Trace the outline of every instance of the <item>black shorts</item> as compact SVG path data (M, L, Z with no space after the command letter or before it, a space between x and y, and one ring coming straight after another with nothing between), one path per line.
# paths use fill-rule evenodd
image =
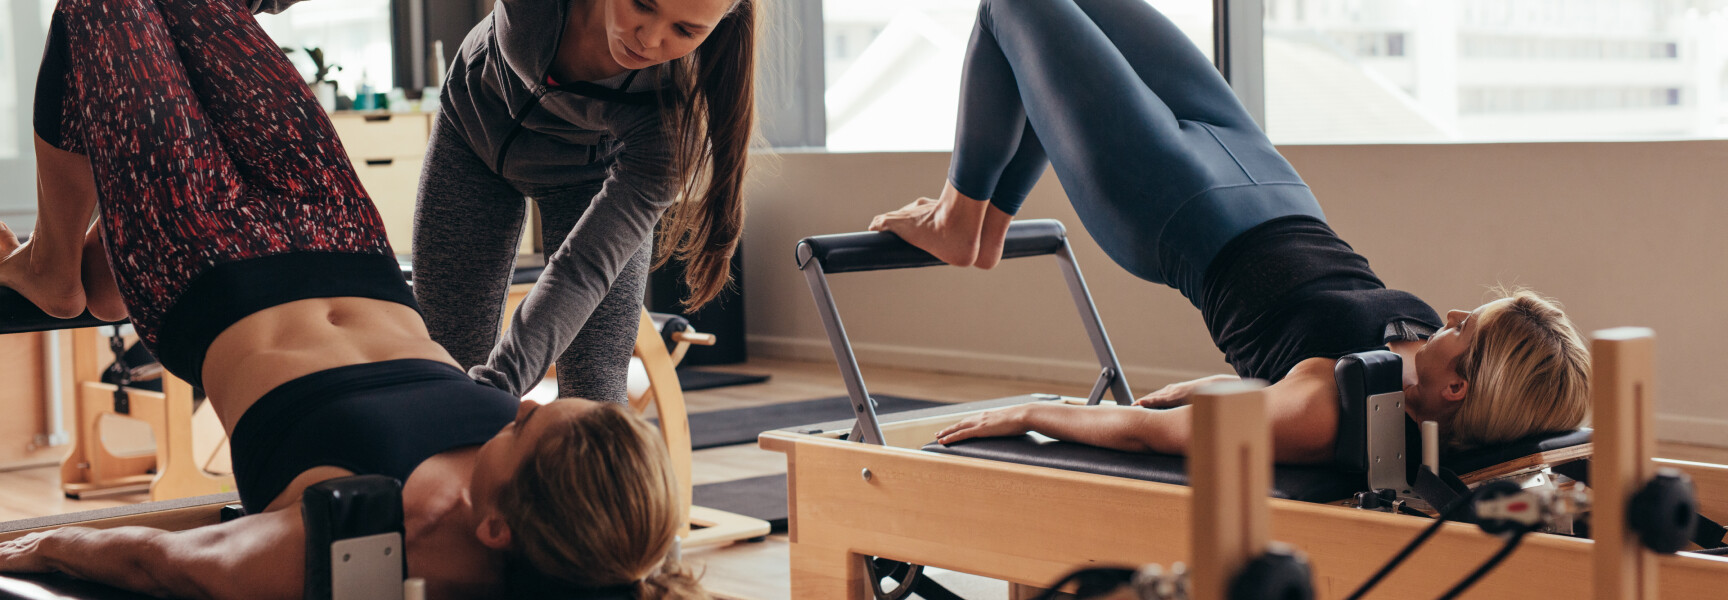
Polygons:
M471 379L455 366L430 360L404 359L346 366L314 373L290 381L265 394L240 417L231 439L234 473L242 502L249 514L262 511L301 473L318 466L334 466L360 474L383 474L403 481L427 458L452 449L483 444L514 420L521 399Z

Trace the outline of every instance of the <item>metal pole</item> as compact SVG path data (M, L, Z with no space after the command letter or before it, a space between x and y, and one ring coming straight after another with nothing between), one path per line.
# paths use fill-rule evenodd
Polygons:
M812 251L808 245L800 244L796 250L800 269L804 272L847 388L851 405L856 415L856 422L850 440L879 445L885 445L884 437L877 418L874 401L869 396L820 263L813 259Z
M1101 401L1103 389L1108 388L1117 404L1127 405L1133 402L1134 398L1123 374L1122 369L1107 336L1091 296L1072 253L1069 242L1065 238L1059 250L1055 253L1089 339L1103 371L1087 403L1096 404Z

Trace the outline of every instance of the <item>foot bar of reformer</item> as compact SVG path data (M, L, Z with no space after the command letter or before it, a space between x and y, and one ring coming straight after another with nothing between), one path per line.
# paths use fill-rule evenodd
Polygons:
M0 334L10 334L82 328L113 324L96 318L87 311L77 317L66 319L60 319L48 315L21 294L9 288L0 287Z
M868 394L826 278L826 274L927 267L945 265L942 261L888 232L865 232L807 237L796 245L796 264L804 273L835 355L857 419L851 439L881 445L883 439L874 401ZM1087 402L1097 404L1107 389L1118 403L1129 404L1133 397L1065 236L1065 229L1059 221L1044 219L1017 222L1010 226L1004 242L1003 259L1050 255L1057 257L1072 296L1101 367L1101 375Z

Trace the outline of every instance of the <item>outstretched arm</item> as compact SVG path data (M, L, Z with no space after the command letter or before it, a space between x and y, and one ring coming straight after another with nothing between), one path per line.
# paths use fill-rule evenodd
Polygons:
M974 415L938 433L937 441L946 444L977 437L1013 436L1035 431L1056 439L1126 451L1185 455L1191 438L1191 411L1188 406L1161 410L1107 405L1092 406L1041 403L1022 405ZM1302 362L1284 379L1266 389L1268 416L1272 424L1274 458L1277 462L1297 464L1326 462L1332 457L1337 425L1336 387L1332 377L1333 360L1316 358Z
M619 121L634 117L630 122L615 125L623 146L601 192L593 198L590 206L555 252L549 252L545 271L517 309L486 363L470 369L470 376L521 397L538 383L560 354L571 345L630 260L652 236L656 223L677 197L677 182L671 175L671 152L658 123L658 112L618 110Z
M32 534L0 544L0 572L62 572L75 577L154 596L199 599L300 599L304 573L304 533L297 510L268 512L217 525L176 532L144 527L122 527L104 530L71 527Z
M1190 432L1188 409L1153 410L1109 405L1089 406L1049 403L1033 403L982 413L961 421L938 433L937 440L944 444L980 437L1014 436L1033 431L1061 440L1126 451L1180 454L1186 450Z
M1238 376L1231 374L1218 374L1187 381L1169 384L1160 389L1140 398L1133 403L1137 406L1148 408L1170 408L1187 405L1195 390L1212 383L1239 380Z

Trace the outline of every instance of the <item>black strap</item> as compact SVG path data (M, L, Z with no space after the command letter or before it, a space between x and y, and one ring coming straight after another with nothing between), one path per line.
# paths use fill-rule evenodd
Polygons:
M1725 537L1728 537L1728 528L1700 514L1697 516L1695 530L1691 540L1703 549L1714 549L1728 547L1728 542L1725 542Z
M126 348L118 326L113 326L109 341L110 347L115 357L114 361L109 367L109 374L115 386L113 394L113 406L115 414L130 415L130 404L127 389L132 383L130 369L126 359Z

